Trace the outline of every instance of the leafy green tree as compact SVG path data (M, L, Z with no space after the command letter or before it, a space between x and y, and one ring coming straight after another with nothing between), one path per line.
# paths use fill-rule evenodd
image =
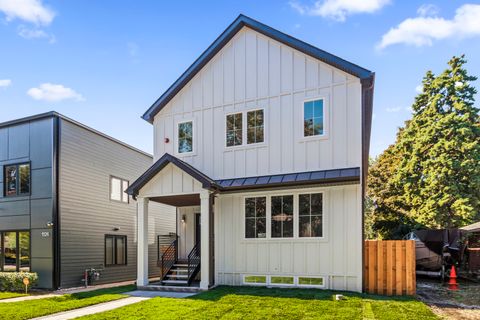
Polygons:
M453 57L448 63L449 68L436 77L430 70L423 79L423 92L416 97L412 108L413 116L398 133L396 143L388 148L375 162L370 169L368 184L368 194L374 204L371 213L372 230L386 237L398 237L408 229L421 227L436 228L458 227L480 219L480 126L479 109L474 106L475 88L470 84L477 78L469 75L464 67L467 60L463 57Z

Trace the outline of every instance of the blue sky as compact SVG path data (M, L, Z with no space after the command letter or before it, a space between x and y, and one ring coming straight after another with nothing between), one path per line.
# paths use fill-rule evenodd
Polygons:
M376 81L371 153L374 157L394 141L396 131L410 115L409 109L424 74L429 69L439 74L446 66L446 62L454 55L467 54L469 73L480 76L480 5L473 1L328 0L316 1L301 0L295 1L158 1L0 0L0 122L47 111L55 110L148 152L152 152L152 126L140 118L145 111L240 13L242 13L318 47L376 72Z

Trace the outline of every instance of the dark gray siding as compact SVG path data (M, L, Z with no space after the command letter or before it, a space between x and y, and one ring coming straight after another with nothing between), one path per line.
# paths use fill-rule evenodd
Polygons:
M39 274L39 286L45 288L52 288L53 264L53 256L52 229L47 227L47 223L53 220L52 214L53 210L52 183L53 135L53 117L23 123L0 128L0 230L31 230L31 269ZM31 195L19 197L4 197L4 169L4 165L22 162L30 162L31 168ZM42 232L46 232L42 237Z
M79 286L84 269L92 267L102 269L100 283L132 280L136 278L136 202L131 199L129 205L109 200L109 176L116 176L134 182L152 163L152 158L84 128L61 119L60 128L59 191L60 236L61 248L61 287ZM150 208L150 220L151 230L150 237L151 275L159 272L158 268L154 268L156 257L156 235L175 231L175 208L152 204ZM128 261L126 266L104 267L104 240L105 234L127 235ZM118 232L113 230L119 228Z

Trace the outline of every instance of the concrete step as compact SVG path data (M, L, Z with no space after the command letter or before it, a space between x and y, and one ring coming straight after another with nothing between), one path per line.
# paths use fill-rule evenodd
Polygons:
M162 283L168 285L188 285L188 281L186 280L163 280Z
M171 271L169 272L184 273L188 273L188 269L184 268L173 268L169 270Z
M177 267L179 267L188 268L188 264L184 263L186 264L180 263L176 263L172 266Z
M184 279L188 279L188 275L181 275L173 274L169 274L167 275L166 276L166 277L171 278Z
M138 290L153 291L175 292L190 292L194 293L204 291L198 287L192 286L188 287L184 286L176 286L160 285L148 284L150 285L142 286L138 286L137 288Z

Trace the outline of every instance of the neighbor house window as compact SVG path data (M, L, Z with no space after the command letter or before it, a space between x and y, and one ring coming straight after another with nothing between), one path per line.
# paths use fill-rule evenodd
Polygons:
M184 122L178 123L178 153L186 153L193 152L193 122L191 121L186 121L188 122Z
M6 232L0 232L0 271L5 272L16 272L21 271L26 272L30 272L30 233L27 231L10 231Z
M249 198L245 198L245 238L266 238L266 197L253 197Z
M4 166L5 187L4 194L6 197L11 196L26 195L30 195L30 185L31 181L30 176L30 164L26 163L21 164L17 164L9 165Z
M317 99L319 100L308 101L304 102L304 137L324 135L324 99Z
M323 203L323 197L322 193L315 193L311 194L299 194L299 237L322 237L323 235L322 231Z
M242 122L242 113L237 113L233 114L226 115L226 146L228 147L242 145L242 127L243 129Z
M127 237L122 235L105 235L105 266L118 265L127 265Z
M284 196L271 196L271 226L272 238L286 238L293 237L293 195L288 195Z
M129 186L129 182L126 180L119 178L111 176L110 179L110 198L111 200L120 201L126 203L130 202L129 201L129 197L127 193L125 192L126 190Z
M263 108L259 110L255 110L247 112L247 144L259 143L264 142L264 113Z

